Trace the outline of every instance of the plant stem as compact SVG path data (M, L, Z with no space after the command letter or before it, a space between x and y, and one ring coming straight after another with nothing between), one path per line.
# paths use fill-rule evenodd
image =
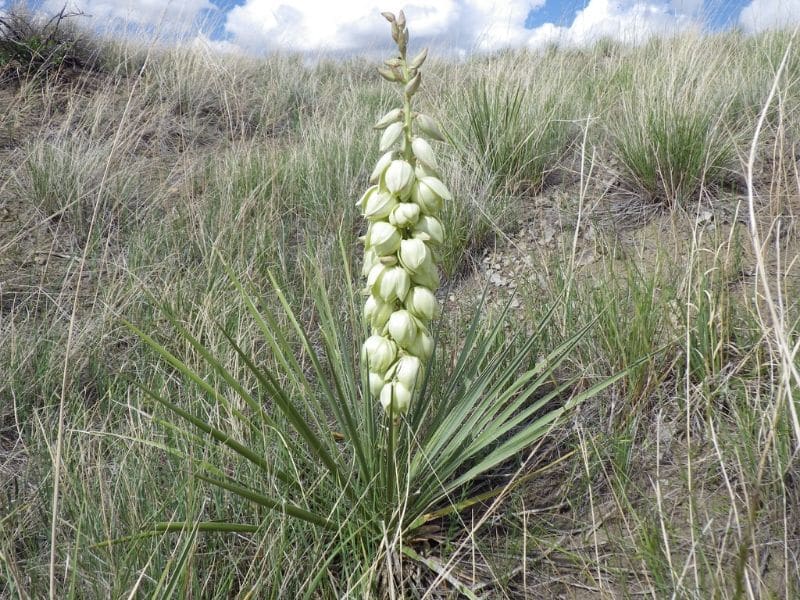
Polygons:
M412 131L411 96L404 91L403 97L404 107L404 159L413 165L413 155L411 145ZM405 85L410 79L407 65L404 60L403 68L404 80Z

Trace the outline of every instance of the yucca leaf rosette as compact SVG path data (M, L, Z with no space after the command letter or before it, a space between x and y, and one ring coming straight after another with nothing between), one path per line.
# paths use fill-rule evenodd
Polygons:
M369 372L368 379L370 392L392 416L398 416L407 412L433 350L430 326L439 309L435 294L440 282L435 247L444 242L445 233L439 215L444 201L451 200L451 194L438 175L438 163L430 141L445 141L436 123L430 116L411 111L412 98L419 90L422 78L420 70L427 56L427 48L411 59L407 59L408 31L402 11L396 16L391 13L382 13L392 26L392 36L398 47L398 55L385 61L385 66L378 69L381 76L402 87L403 106L389 111L374 125L381 133L379 148L382 153L370 177L371 186L356 204L369 224L364 240L365 248L363 274L367 280L364 318L372 331L362 348L362 359Z

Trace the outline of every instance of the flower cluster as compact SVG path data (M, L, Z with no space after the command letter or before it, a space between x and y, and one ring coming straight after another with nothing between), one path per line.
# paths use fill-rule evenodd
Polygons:
M437 160L427 139L445 141L433 119L411 110L411 99L419 88L421 80L420 68L428 54L426 49L410 60L405 59L409 35L401 10L397 17L390 13L383 13L392 26L392 35L399 48L399 55L386 61L379 72L385 79L403 86L403 107L390 110L374 127L382 132L380 146L381 156L370 178L371 186L357 203L369 225L364 239L365 249L363 273L367 280L364 316L371 329L371 336L363 343L362 358L368 366L370 391L390 414L399 415L407 411L416 386L433 351L433 342L429 328L439 309L435 294L439 284L439 276L433 248L444 241L444 230L438 217L443 201L452 199L450 193L439 178Z

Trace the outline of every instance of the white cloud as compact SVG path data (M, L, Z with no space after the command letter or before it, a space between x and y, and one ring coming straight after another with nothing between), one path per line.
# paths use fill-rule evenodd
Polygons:
M739 16L739 22L744 29L749 32L756 32L771 28L778 28L800 24L800 0L754 0L743 8Z
M96 27L111 29L121 26L153 26L172 31L190 29L196 26L204 11L216 10L215 6L208 0L69 0L66 4L68 10L80 10L91 16ZM65 4L64 0L47 0L41 4L43 10L51 13L59 11Z
M589 44L601 38L611 38L627 43L638 44L655 35L672 35L688 29L701 27L701 23L693 16L698 7L693 0L683 0L671 3L630 1L590 0L587 6L577 13L572 24L566 27L558 27L548 23L529 31L527 42L528 47L537 48L552 42L576 46ZM676 8L680 4L683 10Z
M217 40L210 38L205 34L201 32L187 42L189 46L196 49L208 52L220 54L243 54L242 48L233 43L221 40Z
M705 8L705 4L704 0L672 0L668 3L672 9L678 13L695 16L699 16Z
M307 52L322 51L344 52L387 47L389 27L379 13L386 10L396 12L402 8L407 16L414 45L432 45L458 52L470 51L477 48L487 50L524 43L530 32L523 27L529 11L544 5L544 0L418 0L389 7L382 0L352 0L345 2L310 0L246 0L244 4L234 8L228 13L225 29L233 42L254 52L281 49Z

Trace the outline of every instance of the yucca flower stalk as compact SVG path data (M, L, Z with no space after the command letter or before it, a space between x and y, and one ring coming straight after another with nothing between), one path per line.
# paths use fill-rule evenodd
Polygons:
M384 67L378 69L381 77L402 87L402 107L390 110L376 123L375 129L382 131L379 150L383 153L369 178L372 184L357 203L369 225L363 240L365 249L362 273L367 281L364 317L372 333L362 346L362 359L368 366L369 391L389 414L395 417L406 414L433 349L430 325L439 309L435 293L440 284L435 247L444 241L444 229L438 217L443 203L453 198L440 178L435 153L427 140L445 141L433 118L412 110L412 98L419 91L422 79L421 68L427 56L427 48L408 61L407 50L409 35L404 14L401 10L398 15L382 13L392 26L392 36L398 47L398 55L386 61Z

